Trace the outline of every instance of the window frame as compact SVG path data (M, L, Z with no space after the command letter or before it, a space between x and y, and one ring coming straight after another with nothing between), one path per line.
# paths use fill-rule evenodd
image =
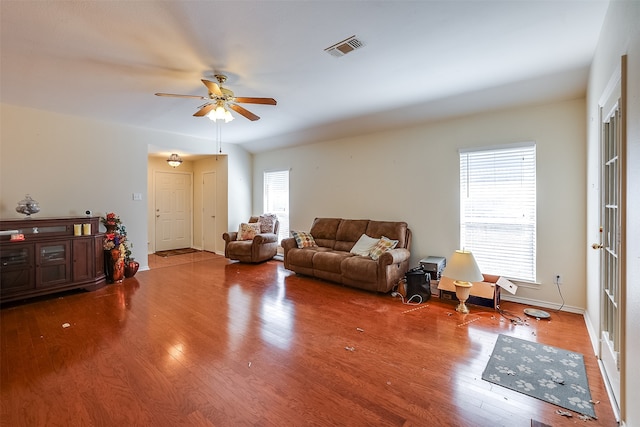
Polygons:
M273 170L267 170L263 171L263 212L276 214L279 222L278 245L285 238L289 237L289 227L290 185L290 169L275 169ZM281 183L286 189L286 206L283 210L275 209L271 203L270 194L268 194L268 184L273 181L268 178L277 174L286 174L286 178L281 178Z
M498 275L526 283L536 283L537 270L537 148L535 141L459 149L460 173L460 247L473 252L482 273ZM521 163L516 160L518 156L526 156Z

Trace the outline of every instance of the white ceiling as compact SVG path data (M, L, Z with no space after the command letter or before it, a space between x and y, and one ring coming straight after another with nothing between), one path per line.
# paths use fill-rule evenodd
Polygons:
M233 122L222 125L222 142L240 144L252 152L358 134L489 109L579 97L585 93L588 70L608 5L606 0L418 1L203 1L25 1L1 0L0 102L215 140L215 124L208 119L192 117L203 100L153 96L157 92L198 95L208 94L200 78L212 79L215 72L228 74L227 86L238 96L274 97L278 106L242 104L262 119L254 123L236 114ZM366 46L338 59L328 54L324 49L354 34Z

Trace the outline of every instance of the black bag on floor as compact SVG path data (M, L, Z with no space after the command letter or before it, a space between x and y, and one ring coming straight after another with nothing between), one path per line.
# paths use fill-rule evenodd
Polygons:
M430 273L425 271L421 267L417 267L410 270L405 274L406 288L406 296L405 300L409 302L416 303L425 302L430 299L431 295L430 282ZM420 295L419 299L416 295Z

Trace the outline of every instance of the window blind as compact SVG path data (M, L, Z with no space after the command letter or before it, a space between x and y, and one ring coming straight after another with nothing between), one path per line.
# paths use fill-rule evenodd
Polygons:
M472 252L482 272L527 281L535 282L536 276L536 147L534 142L488 148L464 150L460 150L460 225L461 247Z
M265 213L272 213L276 214L280 223L278 237L278 242L285 238L289 237L289 170L283 170L279 171L272 171L264 172L264 181L263 207Z

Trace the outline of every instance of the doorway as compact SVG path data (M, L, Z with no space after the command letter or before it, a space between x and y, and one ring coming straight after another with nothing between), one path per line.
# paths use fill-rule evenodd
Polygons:
M155 252L160 251L185 248L191 247L192 237L192 173L170 172L163 172L155 171Z

